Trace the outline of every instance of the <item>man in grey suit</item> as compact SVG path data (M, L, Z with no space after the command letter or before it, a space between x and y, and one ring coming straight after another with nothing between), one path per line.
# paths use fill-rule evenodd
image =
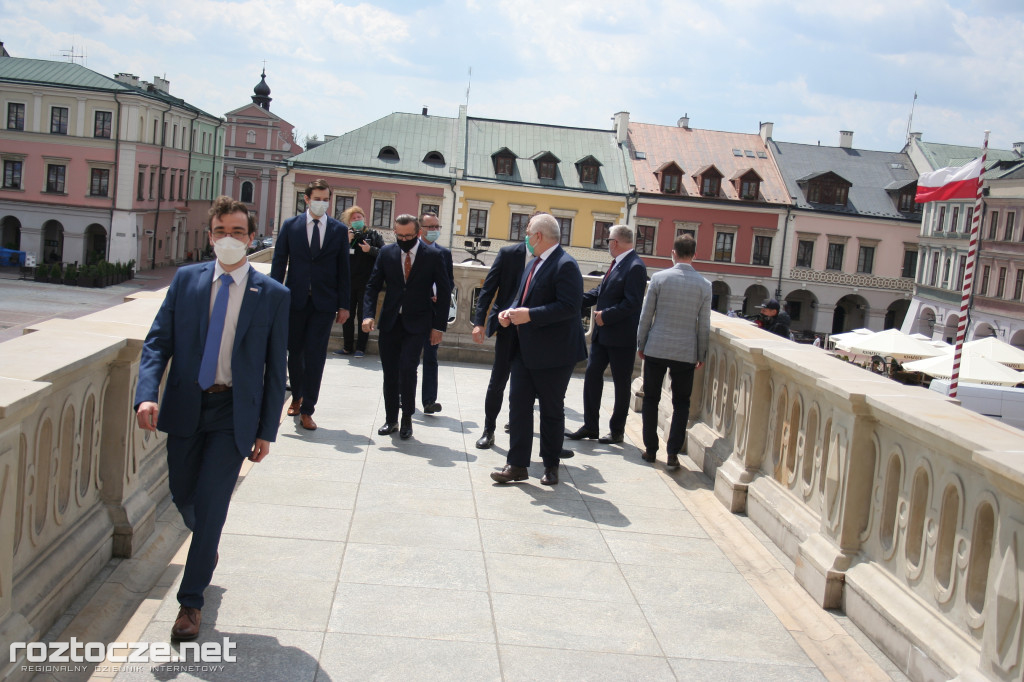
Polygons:
M678 455L685 442L694 371L702 366L706 358L710 325L712 286L691 265L697 247L694 239L687 234L675 239L672 252L673 267L657 273L652 277L643 303L637 337L639 357L644 360L643 377L642 432L645 449L643 460L654 463L659 446L657 430L659 404L666 370L671 376L673 413L667 440L667 469L679 468Z

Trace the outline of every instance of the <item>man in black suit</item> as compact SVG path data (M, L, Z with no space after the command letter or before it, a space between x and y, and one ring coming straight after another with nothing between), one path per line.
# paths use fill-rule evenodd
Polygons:
M288 368L292 399L288 415L299 415L302 427L310 431L318 428L312 418L319 395L332 323L345 323L349 315L350 296L348 228L341 222L325 215L330 202L330 188L324 180L318 179L308 184L305 193L308 210L285 222L280 228L271 267L271 277L291 289L291 304L288 345Z
M571 439L596 438L603 444L623 442L636 349L637 332L647 279L646 266L634 250L634 232L626 225L615 225L609 231L609 251L613 260L601 283L583 296L583 307L594 307L591 350L584 381L584 422L582 427L566 436ZM609 434L598 437L599 412L604 383L604 371L610 365L614 389L614 402Z
M484 402L485 420L483 433L476 443L476 448L485 449L493 447L497 416L501 408L504 392L511 370L511 350L516 328L500 326L498 319L499 313L511 307L519 288L528 254L525 242L500 248L485 278L477 300L472 333L474 342L483 344L485 337L495 336L494 359Z
M526 246L535 256L526 270L513 305L499 314L499 324L505 327L515 325L511 367L510 412L510 443L506 467L491 473L491 478L500 483L527 480L532 446L534 402L540 401L540 454L545 469L541 484L556 485L564 435L564 396L575 365L587 356L580 314L583 294L583 281L577 262L561 248L559 224L553 216L542 214L531 219L527 227Z
M438 345L433 345L428 338L423 347L422 362L423 366L422 403L424 413L429 414L440 412L442 408L441 404L437 402L438 384ZM437 244L441 229L438 217L432 213L424 213L420 218L420 238L426 244L432 246L441 253L449 280L451 291L455 286L452 255L450 249ZM450 301L444 301L447 305Z
M381 249L367 284L364 304L363 332L370 333L374 329L378 295L386 284L386 292L380 315L378 344L383 372L383 392L385 403L385 424L377 430L379 435L387 435L399 430L402 440L412 436L412 415L415 410L417 371L421 352L425 343L439 345L447 326L450 291L450 284L441 252L419 239L419 223L415 216L404 214L397 217L394 229L396 242ZM402 412L400 427L398 418L400 405Z

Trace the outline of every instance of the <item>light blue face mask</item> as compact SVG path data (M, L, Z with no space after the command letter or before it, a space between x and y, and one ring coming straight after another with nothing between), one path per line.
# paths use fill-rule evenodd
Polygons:
M527 233L524 239L526 246L528 250L531 255L534 255L534 247L530 242L530 235L528 234Z
M425 237L428 242L432 243L436 242L440 235L440 229L436 230L426 230Z

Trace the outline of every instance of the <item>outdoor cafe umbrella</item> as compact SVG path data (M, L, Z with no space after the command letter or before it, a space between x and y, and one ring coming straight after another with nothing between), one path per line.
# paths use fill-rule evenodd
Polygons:
M861 355L872 356L891 357L901 363L942 355L943 351L932 344L912 338L897 329L889 329L860 339L856 339L847 345L850 352Z
M1017 370L1024 370L1024 351L994 337L988 337L967 342L963 346L963 354L989 359Z
M835 348L842 350L846 350L849 344L856 340L877 333L872 330L864 328L860 328L852 331L835 334L830 335L829 340Z
M1024 381L1024 372L1019 372L997 362L975 355L964 354L961 359L959 382L968 383L1008 386L1014 386ZM954 357L948 354L940 356L907 363L902 367L906 371L920 372L936 378L947 379L951 377Z

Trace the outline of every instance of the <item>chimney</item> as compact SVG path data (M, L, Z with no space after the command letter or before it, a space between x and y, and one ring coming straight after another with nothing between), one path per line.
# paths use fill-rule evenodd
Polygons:
M139 87L139 79L136 75L128 73L119 73L115 75L115 80L122 83L132 86Z
M910 138L916 140L920 142L922 138L922 133L920 132L911 132L910 134Z
M618 112L614 115L613 119L616 136L616 142L623 145L626 141L628 136L629 112L622 111L624 112Z
M689 119L688 114L684 114L684 116L678 119L677 124L678 127L686 129L689 129Z
M1012 146L1014 153L1019 157L1024 157L1024 142L1013 142Z
M851 131L840 131L840 135L839 148L850 149L852 148L853 132Z
M759 132L761 139L762 137L763 142L767 143L768 139L772 138L773 132L773 122L760 122L760 128Z
M158 76L154 76L153 81L153 85L155 89L165 93L169 94L169 81L164 78Z
M423 116L427 116L428 114L428 108L427 106L423 106L422 108L422 112L421 112Z

